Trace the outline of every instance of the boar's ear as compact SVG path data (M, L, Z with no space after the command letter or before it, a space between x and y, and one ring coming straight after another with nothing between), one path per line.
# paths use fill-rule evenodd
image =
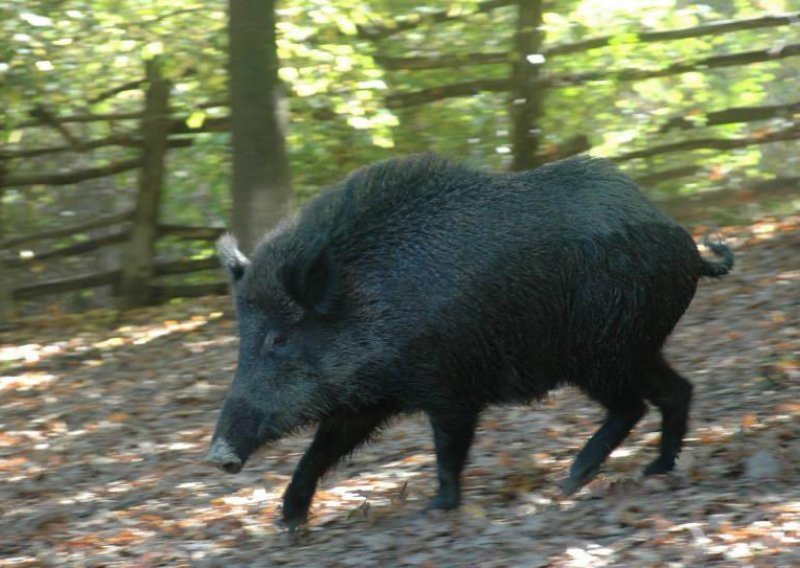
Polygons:
M296 257L285 265L282 272L282 279L288 295L302 307L321 316L331 316L337 307L341 296L338 273L327 239L323 236L318 236L306 245Z
M218 254L220 258L222 266L226 269L234 282L238 281L244 274L250 263L246 256L238 249L238 245L234 236L228 233L224 235L218 240L217 245Z

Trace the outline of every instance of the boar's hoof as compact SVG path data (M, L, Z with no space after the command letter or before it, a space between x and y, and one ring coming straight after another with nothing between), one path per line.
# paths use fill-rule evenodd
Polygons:
M570 477L562 483L560 487L563 495L565 496L569 496L573 494L579 490L584 484L577 480Z
M242 468L242 464L241 461L230 461L223 463L219 464L218 467L227 473L231 474L235 474L240 472Z
M235 454L230 446L223 440L215 440L205 459L206 462L215 465L224 471L231 474L235 474L241 471L243 464L242 460Z
M665 458L659 457L647 466L644 470L644 475L648 476L651 475L663 474L673 470L674 466L674 460L669 459Z
M284 497L282 508L282 515L279 524L291 531L308 522L308 514L313 496L313 491L299 491L296 485L290 485Z
M432 499L425 508L423 512L425 514L436 511L446 511L455 509L460 506L460 499L439 494Z
M287 514L286 512L278 519L276 524L281 527L287 529L291 532L308 523L308 511L300 512Z
M565 496L569 496L575 493L588 483L594 479L600 468L592 468L591 470L580 472L572 472L569 478L561 484L561 488L562 492Z

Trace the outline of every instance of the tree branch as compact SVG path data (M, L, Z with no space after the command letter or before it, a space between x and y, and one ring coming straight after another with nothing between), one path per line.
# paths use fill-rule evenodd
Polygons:
M738 20L721 21L682 29L646 32L631 35L636 38L628 44L657 42L699 37L745 30L796 24L800 24L800 11ZM445 68L508 62L514 57L510 52L495 52L493 53L474 53L450 55L424 55L404 58L398 57L376 56L375 60L387 70L415 70ZM610 46L620 35L609 35L543 48L542 55L549 57L580 52Z
M63 145L40 148L0 151L0 160L4 160L39 157L40 156L71 151L78 152L83 152L109 146L138 147L141 145L141 140L133 135L129 134L119 134L108 137L80 142L78 148L72 145Z
M112 175L136 169L142 166L142 158L134 158L101 166L68 172L62 172L51 174L35 174L16 176L10 176L0 182L0 187L22 187L36 185L65 185Z
M545 80L555 87L578 85L588 82L601 79L615 79L621 81L639 80L680 74L695 71L703 71L714 68L743 65L783 59L789 57L800 55L800 44L789 44L777 49L772 48L731 54L718 55L696 60L681 61L660 69L640 69L634 68L615 70L607 70L569 75L552 75Z
M751 29L796 24L800 23L800 11L786 13L746 19L721 21L692 27L673 30L645 32L634 34L636 38L632 43L641 43L665 41L713 35ZM544 50L543 55L552 57L558 55L580 52L608 46L619 36L610 35L588 39L566 44L556 45Z
M0 242L0 250L7 249L32 242L41 240L57 238L80 233L121 223L128 221L133 218L133 210L127 211L104 217L99 218L79 225L74 225L70 227L63 227L40 232L39 233L6 239Z
M631 81L675 75L693 71L702 71L713 68L743 65L777 60L793 56L800 55L800 44L790 44L776 50L767 49L731 54L719 55L701 59L678 62L662 69L634 69L606 70L568 75L545 75L540 78L535 86L543 88L572 86L602 79L614 79L620 81ZM492 79L460 82L416 91L389 94L386 99L388 108L405 108L451 97L466 96L483 91L507 91L510 87L510 79Z
M70 291L113 284L117 282L121 271L117 269L98 273L73 277L51 280L39 283L26 285L13 290L13 299L20 300L30 299L38 296L55 293L62 293Z
M126 112L94 114L81 114L61 116L57 119L60 124L75 123L86 123L107 121L130 120L140 119L144 116L141 110L136 112ZM213 100L197 104L196 108L201 109L216 108L229 106L228 100ZM14 126L18 128L32 128L45 126L41 119L36 119L22 122ZM0 123L0 131L7 126L3 123Z
M30 112L31 116L35 119L40 121L44 125L51 127L61 134L73 149L80 151L82 148L80 140L73 136L69 130L60 122L55 114L48 109L41 105L36 105Z
M800 111L800 101L779 105L773 105L758 107L734 107L702 115L704 120L693 121L686 118L686 115L672 118L659 128L660 133L667 132L672 129L689 129L716 125L758 121L780 117L791 118L794 113Z
M128 236L129 230L117 231L117 232L67 246L36 253L29 257L23 258L12 258L6 260L1 264L8 268L17 268L32 262L56 258L61 258L78 255L97 250L111 244L117 244L124 241Z
M763 135L753 135L740 138L706 138L690 140L656 146L651 148L633 151L609 158L617 162L621 162L681 151L704 149L729 150L753 145L792 140L800 138L800 124L793 124L791 127L773 131Z
M103 147L116 146L138 148L142 147L142 140L138 136L130 135L117 135L109 137L81 142L81 151L69 146L54 146L46 148L23 150L12 150L0 153L0 161L15 159L36 157L72 151L81 153ZM225 131L225 128L218 128L213 125L209 128L204 127L197 129L183 129L175 134L187 134L217 131ZM191 146L194 140L183 138L170 140L168 144L170 148L179 148Z
M89 104L95 104L112 97L123 92L140 89L143 83L145 82L144 79L138 79L106 90L87 100Z
M194 240L214 240L220 237L226 230L225 228L170 225L159 225L158 238L169 236L181 239Z

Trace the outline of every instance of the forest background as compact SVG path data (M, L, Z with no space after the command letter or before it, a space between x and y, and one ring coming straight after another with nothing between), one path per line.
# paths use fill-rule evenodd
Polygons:
M800 2L796 0L547 0L361 0L231 0L227 3L192 0L6 0L0 4L0 566L548 566L800 566L800 324L800 150ZM736 268L723 279L700 282L695 300L666 345L667 360L695 383L689 434L677 468L670 475L641 477L659 442L659 413L651 412L612 455L596 480L570 498L558 490L574 457L602 418L602 410L573 390L563 388L532 407L493 408L483 417L464 477L464 507L441 516L419 514L437 484L430 425L420 416L405 417L322 481L306 529L290 537L276 524L282 494L310 438L306 431L262 450L238 476L225 476L202 461L236 364L236 324L213 242L231 228L247 247L271 224L353 170L377 160L429 149L494 170L520 170L582 152L611 158L698 238L717 231L735 252Z
M228 226L248 245L280 216L362 165L397 155L431 149L488 169L526 169L579 152L610 157L641 184L649 196L686 224L716 227L769 213L787 214L798 209L800 54L797 3L787 0L650 1L646 2L471 0L422 4L406 0L334 1L298 0L264 4L243 0L221 3L130 1L10 2L0 7L0 242L3 269L2 319L52 306L71 311L115 304L125 307L226 291L214 259L213 240Z

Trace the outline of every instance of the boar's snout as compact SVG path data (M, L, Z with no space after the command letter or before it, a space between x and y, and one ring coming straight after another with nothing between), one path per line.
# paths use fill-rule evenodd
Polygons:
M243 466L243 462L235 453L230 445L223 439L214 440L210 449L204 458L206 462L215 465L227 473L234 474L240 472Z

